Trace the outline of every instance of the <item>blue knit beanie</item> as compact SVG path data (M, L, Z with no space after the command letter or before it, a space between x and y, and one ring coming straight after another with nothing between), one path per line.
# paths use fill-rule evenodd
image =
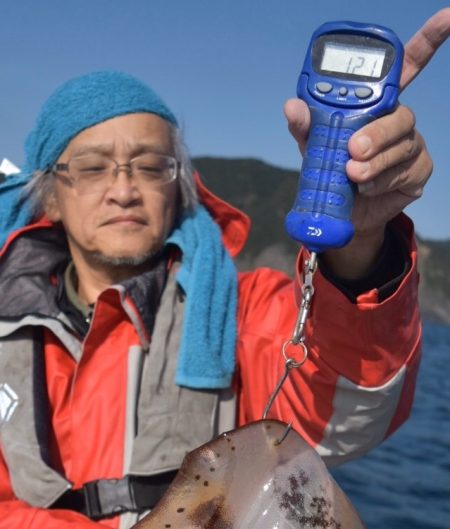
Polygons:
M72 139L84 129L117 116L139 112L149 112L159 116L173 124L177 125L176 119L164 102L154 91L139 80L130 75L115 71L99 71L75 78L65 83L54 92L44 104L38 117L34 128L26 139L25 146L26 161L23 170L24 175L30 177L34 171L47 169L53 165Z

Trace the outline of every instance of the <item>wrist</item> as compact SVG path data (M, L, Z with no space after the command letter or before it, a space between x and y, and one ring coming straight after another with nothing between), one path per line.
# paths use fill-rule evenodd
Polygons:
M326 266L333 275L344 280L357 280L367 275L376 263L385 238L384 226L383 228L364 233L356 233L351 241L345 247L326 251L321 257Z

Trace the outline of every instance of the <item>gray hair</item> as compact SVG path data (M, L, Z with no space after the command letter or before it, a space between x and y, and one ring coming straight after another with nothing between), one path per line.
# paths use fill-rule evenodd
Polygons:
M181 214L187 213L193 210L198 204L198 196L196 187L193 176L193 169L189 153L184 141L183 133L180 128L169 122L170 129L175 158L179 163L178 179L181 193ZM33 218L38 218L44 213L46 202L53 192L53 173L49 170L41 170L34 173L30 181L25 187L24 192Z
M180 165L179 173L178 176L182 200L181 209L182 214L193 210L198 204L198 195L193 176L193 169L191 159L187 148L184 141L184 137L181 129L170 123L174 154Z

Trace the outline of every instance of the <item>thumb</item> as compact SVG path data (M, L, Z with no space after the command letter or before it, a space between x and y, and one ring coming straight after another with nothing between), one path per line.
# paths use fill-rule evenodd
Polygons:
M288 122L288 128L290 132L299 145L299 149L303 152L307 140L310 124L310 113L308 107L305 102L297 98L293 98L286 101L284 105L284 113Z

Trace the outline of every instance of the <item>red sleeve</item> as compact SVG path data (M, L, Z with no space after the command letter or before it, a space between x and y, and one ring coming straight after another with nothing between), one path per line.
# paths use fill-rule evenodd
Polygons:
M0 529L98 529L101 527L115 528L115 525L108 525L108 522L95 522L76 512L67 510L51 510L32 507L24 502L19 500L15 497L11 487L7 468L2 455L0 453Z
M407 419L412 405L416 377L420 361L421 327L418 303L418 290L417 255L411 222L403 215L396 222L404 237L409 250L412 266L395 292L380 303L376 290L364 293L353 303L317 271L314 280L315 291L313 305L306 329L306 343L309 355L306 363L298 369L292 370L273 406L271 415L287 422L293 421L294 427L332 464L361 455L376 446ZM292 335L301 289L301 277L292 283L275 271L261 270L242 277L237 385L239 404L238 420L240 424L261 418L264 407L284 370L284 364L281 352L282 346ZM291 348L287 350L289 356L302 353ZM301 252L299 258L300 270L306 254Z

